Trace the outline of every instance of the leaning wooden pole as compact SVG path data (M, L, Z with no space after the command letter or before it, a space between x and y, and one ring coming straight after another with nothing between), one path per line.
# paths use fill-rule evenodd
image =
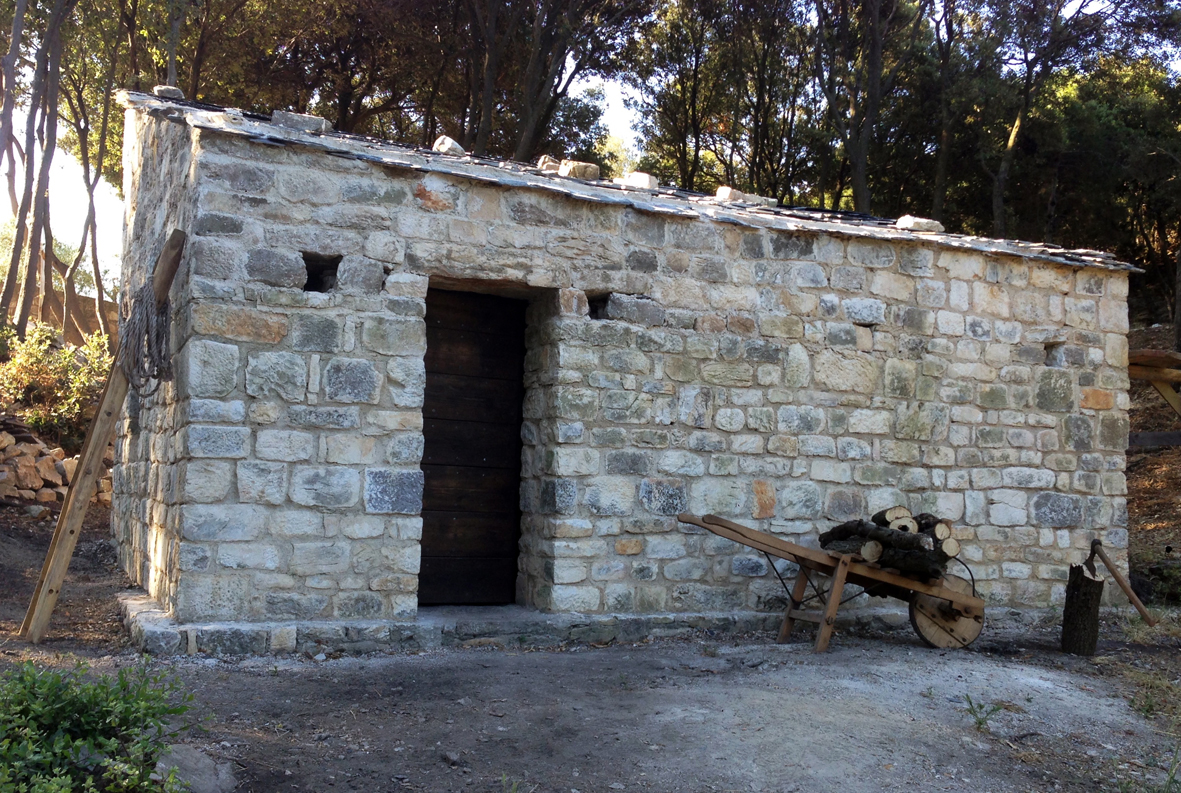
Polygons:
M114 365L108 378L96 413L84 443L75 477L71 480L39 580L19 634L33 643L38 643L43 639L76 545L81 528L102 467L102 459L114 432L129 387L127 378L120 366ZM173 230L157 261L153 279L153 290L158 308L166 301L183 252L186 236L183 231Z
M1097 555L1104 563L1118 585L1141 616L1150 627L1155 626L1157 622L1135 593L1121 572L1108 556L1103 548L1101 541L1097 539L1092 541L1092 556Z

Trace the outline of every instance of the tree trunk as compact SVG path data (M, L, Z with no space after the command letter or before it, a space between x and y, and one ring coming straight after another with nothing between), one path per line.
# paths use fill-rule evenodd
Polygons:
M993 182L992 209L993 215L993 237L1000 239L1006 238L1006 224L1005 193L1008 179L1015 157L1017 145L1027 106L1029 100L1024 100L1011 128L1004 153Z
M932 219L942 221L947 190L947 182L950 160L952 136L951 131L950 103L948 97L947 79L944 75L940 101L940 132L934 180L931 215Z
M184 3L188 0L169 0L168 6L169 22L169 30L167 44L166 85L171 86L177 86L177 52L179 44L184 12Z
M17 286L22 282L21 266L26 257L26 244L30 239L28 224L29 216L33 204L35 163L33 151L36 141L37 120L41 110L41 103L46 80L48 52L43 42L37 53L33 82L30 88L25 135L25 176L23 190L16 218L10 263L0 299L0 317L7 321L12 309L12 301L17 295ZM31 276L26 277L25 289L36 282L28 279L36 276L30 259Z
M1181 352L1181 244L1179 242L1174 264L1175 276L1174 305L1174 350Z
M1061 647L1063 652L1083 656L1092 656L1096 651L1099 627L1099 608L1105 581L1100 577L1092 576L1084 565L1072 565L1070 569L1063 612L1063 621Z
M484 46L482 69L482 89L480 99L480 119L473 146L472 153L476 156L485 156L492 128L496 81L498 76L500 55L503 44L497 30L499 14L501 4L500 0L489 0L481 13L478 4L479 0L474 0L472 4L473 14L476 18ZM512 36L514 25L510 22L505 33L506 38Z
M16 68L20 55L20 46L22 41L27 4L27 0L19 0L16 4L10 36L10 48L3 60L3 86L4 94L2 110L0 110L0 164L6 154L11 158L8 174L9 192L13 215L17 214L19 206L15 188L16 161L13 137L14 133L13 116L16 100Z
M40 246L43 238L52 239L52 235L46 235L49 218L49 206L48 201L50 169L56 148L60 68L60 60L62 48L61 25L76 1L57 0L52 14L47 24L45 47L49 49L45 73L44 104L45 134L36 187L32 230L29 236L29 255L28 278L15 326L18 335L24 339L31 308L32 293L36 280L34 245ZM47 259L43 266L48 283L42 283L43 295L52 294L52 280ZM30 144L27 157L32 160ZM37 103L31 103L31 112ZM51 249L45 255L52 255Z
M821 547L827 548L830 543L857 537L867 540L876 540L887 546L907 550L924 550L929 551L934 548L931 536L915 533L913 534L879 526L871 521L856 520L837 525L818 537Z
M936 552L921 550L906 550L897 548L883 547L882 553L877 562L881 567L895 569L902 573L913 575L928 580L940 578L943 574L943 567L936 560Z

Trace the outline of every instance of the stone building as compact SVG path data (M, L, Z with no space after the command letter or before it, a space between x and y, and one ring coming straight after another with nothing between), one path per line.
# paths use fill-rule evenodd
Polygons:
M164 649L209 647L233 629L252 651L282 650L325 637L381 641L414 622L421 603L516 603L536 612L655 616L770 614L783 606L782 588L764 558L675 521L678 511L721 514L808 545L830 524L901 503L951 519L979 587L992 604L1036 608L1061 602L1068 568L1097 536L1116 549L1126 548L1124 457L1127 440L1127 266L1101 253L912 230L889 221L561 177L531 167L434 153L331 132L316 118L277 113L273 118L126 93L124 295L145 281L169 231L179 227L190 236L171 298L177 379L149 398L129 400L116 447L114 530L127 572L153 599L134 619Z

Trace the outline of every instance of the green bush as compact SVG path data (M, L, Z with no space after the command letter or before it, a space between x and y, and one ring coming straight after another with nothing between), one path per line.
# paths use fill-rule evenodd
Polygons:
M168 740L178 732L168 721L185 713L192 695L181 695L179 683L150 673L145 663L120 673L115 677L87 678L84 663L64 674L50 670L39 670L29 661L0 678L0 793L67 793L74 790L89 793L136 793L140 791L184 791L173 775L158 782L149 779Z
M105 335L91 334L80 347L58 342L57 331L49 325L32 322L23 341L9 332L0 331L0 411L11 412L23 419L43 440L57 442L71 452L80 448L89 427L90 409L99 399L112 364Z

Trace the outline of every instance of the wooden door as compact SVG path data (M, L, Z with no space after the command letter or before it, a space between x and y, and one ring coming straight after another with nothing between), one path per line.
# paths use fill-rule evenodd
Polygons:
M427 350L425 357L426 379L424 408L424 476L422 561L419 584L419 604L501 604L514 602L520 527L519 505L524 348L525 302L486 295L430 289L426 301Z

